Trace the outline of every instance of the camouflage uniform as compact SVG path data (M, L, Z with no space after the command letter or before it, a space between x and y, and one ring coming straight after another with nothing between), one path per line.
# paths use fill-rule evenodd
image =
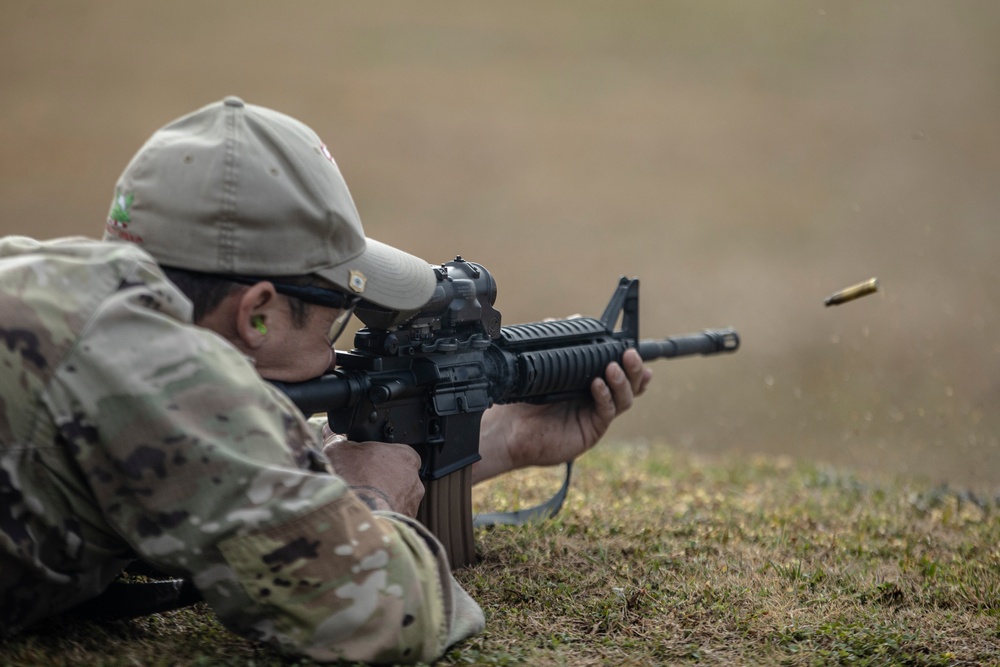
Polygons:
M482 611L455 583L438 541L418 523L401 515L369 511L326 466L316 432L286 398L257 375L251 361L215 333L191 324L191 303L167 280L151 257L138 247L73 238L41 243L24 237L0 238L0 557L0 633L7 635L98 595L136 556L167 573L191 579L226 627L246 637L319 660L430 661L441 655L447 646L482 629Z

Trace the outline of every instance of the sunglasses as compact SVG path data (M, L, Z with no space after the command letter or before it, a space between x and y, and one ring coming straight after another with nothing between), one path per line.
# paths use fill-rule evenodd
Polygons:
M276 292L298 299L306 303L334 309L338 309L342 311L332 324L328 333L328 337L331 346L343 332L357 305L361 300L360 296L350 294L337 290L314 286L292 284L269 278L256 278L252 277L226 274L217 276L223 279L241 284L253 285L265 281L272 284Z

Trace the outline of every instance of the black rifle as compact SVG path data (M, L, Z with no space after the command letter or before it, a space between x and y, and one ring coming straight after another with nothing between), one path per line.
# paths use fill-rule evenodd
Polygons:
M643 360L734 351L739 347L739 336L733 329L715 330L660 340L638 340L639 281L622 277L601 318L580 317L501 327L501 314L493 307L497 294L496 281L483 266L459 258L435 268L438 283L430 301L415 314L385 310L363 302L355 313L365 326L356 333L353 350L336 354L337 371L303 383L277 384L306 415L326 412L331 429L353 441L399 442L415 448L421 456L425 494L417 516L444 544L454 569L475 562L471 497L471 465L479 460L480 422L485 410L493 405L519 402L548 403L589 397L591 380L602 375L610 361L620 361L625 350L635 346Z

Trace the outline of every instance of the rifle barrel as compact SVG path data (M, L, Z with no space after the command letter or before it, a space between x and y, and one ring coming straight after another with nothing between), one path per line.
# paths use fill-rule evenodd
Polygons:
M660 358L668 358L698 354L705 355L710 355L727 352L734 352L739 348L740 342L738 333L732 329L714 329L692 334L684 335L657 340L643 340L638 343L637 348L643 360L648 361Z

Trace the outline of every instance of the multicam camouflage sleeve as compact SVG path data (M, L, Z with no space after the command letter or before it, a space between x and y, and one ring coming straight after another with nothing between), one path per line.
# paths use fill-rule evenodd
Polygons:
M249 360L213 333L190 325L190 304L164 278L151 260L134 247L77 240L37 247L26 242L0 244L0 306L5 314L0 360L6 367L0 383L0 409L6 412L0 433L0 538L0 608L13 602L29 612L21 623L60 609L57 600L86 581L89 595L106 585L132 552L165 572L191 578L226 626L239 634L315 660L431 661L451 644L483 629L483 612L454 581L438 541L418 523L402 516L369 511L324 464L315 431L285 397L259 378ZM20 623L4 615L0 627L9 632Z

